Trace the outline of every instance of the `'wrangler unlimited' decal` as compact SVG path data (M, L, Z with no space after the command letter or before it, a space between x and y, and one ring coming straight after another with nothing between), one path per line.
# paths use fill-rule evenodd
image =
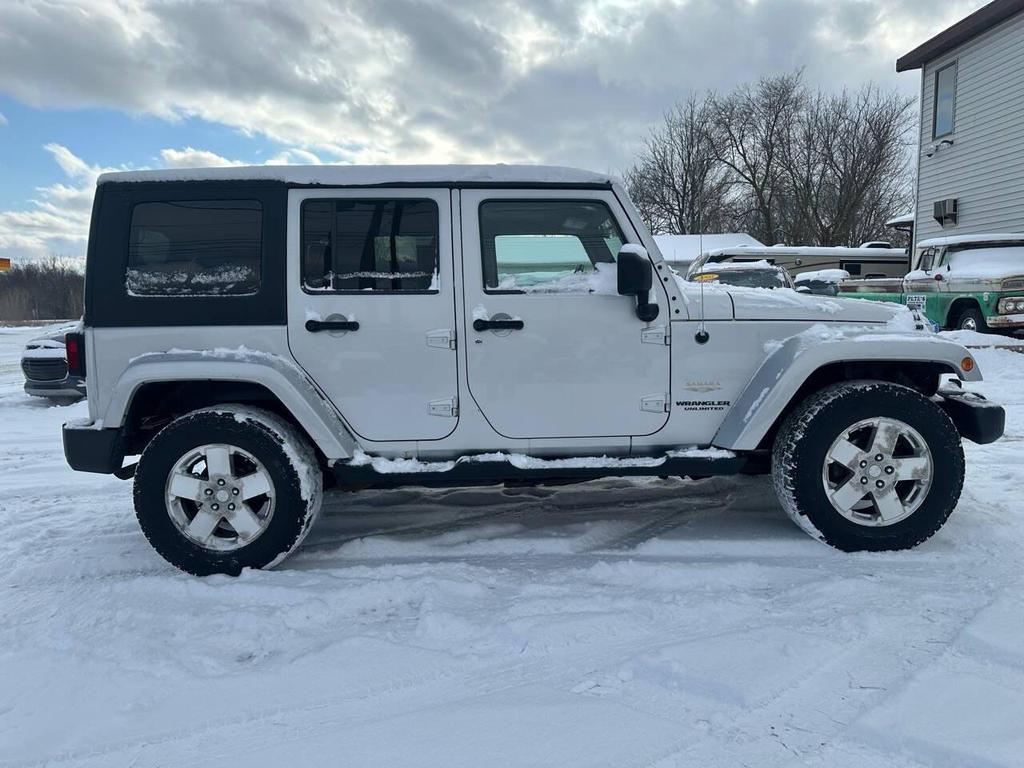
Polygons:
M712 401L690 400L683 400L681 401L675 401L675 405L687 411L721 411L731 406L731 401Z

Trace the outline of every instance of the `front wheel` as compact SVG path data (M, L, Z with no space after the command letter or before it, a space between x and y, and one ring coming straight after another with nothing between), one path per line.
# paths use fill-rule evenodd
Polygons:
M805 532L843 551L875 551L909 549L929 538L943 525L957 503L963 486L964 460L959 434L950 419L936 404L908 387L882 382L863 381L835 384L811 396L788 416L776 437L772 460L773 483L784 510Z
M161 556L179 569L195 575L224 574L237 575L244 567L261 568L274 566L300 545L319 511L322 493L322 474L314 452L303 435L292 425L271 412L244 406L228 405L195 411L173 421L155 436L142 454L135 477L134 495L137 518L147 539Z
M982 333L987 333L989 329L984 317L981 311L974 307L969 307L958 316L955 328L958 330L967 330Z

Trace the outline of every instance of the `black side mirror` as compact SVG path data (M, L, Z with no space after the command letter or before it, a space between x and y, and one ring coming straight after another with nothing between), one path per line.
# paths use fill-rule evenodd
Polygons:
M636 312L639 319L645 322L651 322L656 319L659 313L658 304L648 301L653 279L653 269L646 250L641 246L627 243L621 247L617 257L617 290L620 295L636 297L637 306Z

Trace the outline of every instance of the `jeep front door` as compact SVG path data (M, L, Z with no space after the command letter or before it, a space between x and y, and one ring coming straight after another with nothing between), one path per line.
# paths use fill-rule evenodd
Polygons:
M670 361L668 299L658 280L649 298L659 305L659 318L648 324L637 318L635 298L617 295L615 258L622 242L638 240L611 191L518 191L462 190L461 195L466 350L468 387L472 398L494 430L509 438L559 438L649 435L660 430L668 418Z
M288 338L293 357L327 395L357 434L370 441L439 440L454 431L457 421L457 376L450 190L371 189L322 190L291 190L289 200Z

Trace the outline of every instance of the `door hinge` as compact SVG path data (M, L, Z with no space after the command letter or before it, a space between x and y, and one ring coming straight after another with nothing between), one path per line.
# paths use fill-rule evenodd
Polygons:
M449 417L458 417L458 405L457 398L447 398L445 399L433 400L428 403L429 414L434 416Z
M641 411L659 413L669 412L669 400L667 394L663 394L649 395L641 398Z
M656 326L642 329L641 334L641 343L666 345L670 345L670 335L666 326Z
M428 347L440 348L453 350L456 349L456 333L451 329L441 329L428 332L426 338Z

